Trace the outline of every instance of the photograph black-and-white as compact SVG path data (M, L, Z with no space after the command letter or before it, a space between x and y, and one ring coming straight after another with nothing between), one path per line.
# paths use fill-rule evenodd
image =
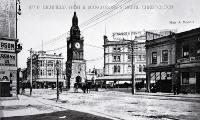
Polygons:
M0 0L0 120L200 120L200 11L200 0L90 0Z

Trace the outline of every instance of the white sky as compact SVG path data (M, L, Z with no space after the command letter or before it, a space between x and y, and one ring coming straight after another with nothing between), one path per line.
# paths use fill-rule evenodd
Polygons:
M89 46L86 44L102 47L103 43L103 36L105 33L105 25L106 27L106 36L107 34L110 40L113 32L122 32L146 30L172 29L176 29L180 32L200 27L200 13L199 15L200 7L200 0L132 0L125 5L131 5L137 2L136 5L140 8L138 9L125 10L114 15L119 9L112 12L103 17L89 25L97 24L87 29L87 27L79 27L84 37L84 58L87 60L92 60L102 58L96 61L87 61L87 69L92 69L95 65L95 68L103 68L103 49L98 48ZM29 49L33 47L33 50L42 50L42 39L44 43L44 50L50 50L55 49L61 47L66 44L66 37L62 37L62 38L47 45L46 43L64 33L68 32L73 22L71 22L74 10L69 8L65 9L44 9L43 6L58 5L62 5L66 7L73 6L75 3L81 7L81 8L76 10L79 21L79 25L84 22L88 20L94 16L109 9L88 9L88 7L92 5L98 6L113 5L120 1L128 1L130 0L77 0L74 2L74 0L20 0L21 2L22 15L18 17L18 34L19 42L23 44L23 50L19 54L18 61L19 67L26 68L26 61L29 54ZM154 9L148 10L141 7L147 5L154 5L159 6L170 5L174 7L171 9L160 9L157 7ZM66 48L54 52L58 54L61 53L65 56L64 63L66 60ZM170 25L170 21L180 22L182 23L171 24ZM191 21L191 23L183 23L183 21ZM113 16L107 19L103 21L101 21L109 16ZM38 10L32 6L39 6ZM33 9L29 9L31 5ZM85 5L86 9L82 8Z

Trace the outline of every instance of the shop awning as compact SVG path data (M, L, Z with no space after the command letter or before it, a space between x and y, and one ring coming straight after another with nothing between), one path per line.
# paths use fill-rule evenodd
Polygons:
M57 82L57 79L55 78L50 78L48 79L37 79L34 81L39 82ZM59 82L65 82L65 80L61 78L60 77Z
M96 81L131 81L132 77L131 75L126 75L128 76L104 76L96 78L95 82ZM135 75L135 80L138 81L138 82L146 79L146 76L139 75Z

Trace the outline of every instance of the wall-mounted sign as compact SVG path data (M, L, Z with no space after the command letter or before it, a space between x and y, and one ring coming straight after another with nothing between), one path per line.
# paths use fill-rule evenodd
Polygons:
M0 66L6 66L15 67L16 65L16 53L0 53Z
M14 41L0 40L0 51L14 52L15 52L15 41Z

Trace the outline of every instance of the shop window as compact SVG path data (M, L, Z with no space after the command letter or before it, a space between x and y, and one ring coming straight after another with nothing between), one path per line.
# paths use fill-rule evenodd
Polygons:
M163 50L162 53L162 62L168 62L168 50Z
M182 75L182 84L189 84L189 72L183 72Z
M184 45L183 48L183 57L188 58L189 56L189 45Z
M152 52L152 64L157 64L157 52Z

